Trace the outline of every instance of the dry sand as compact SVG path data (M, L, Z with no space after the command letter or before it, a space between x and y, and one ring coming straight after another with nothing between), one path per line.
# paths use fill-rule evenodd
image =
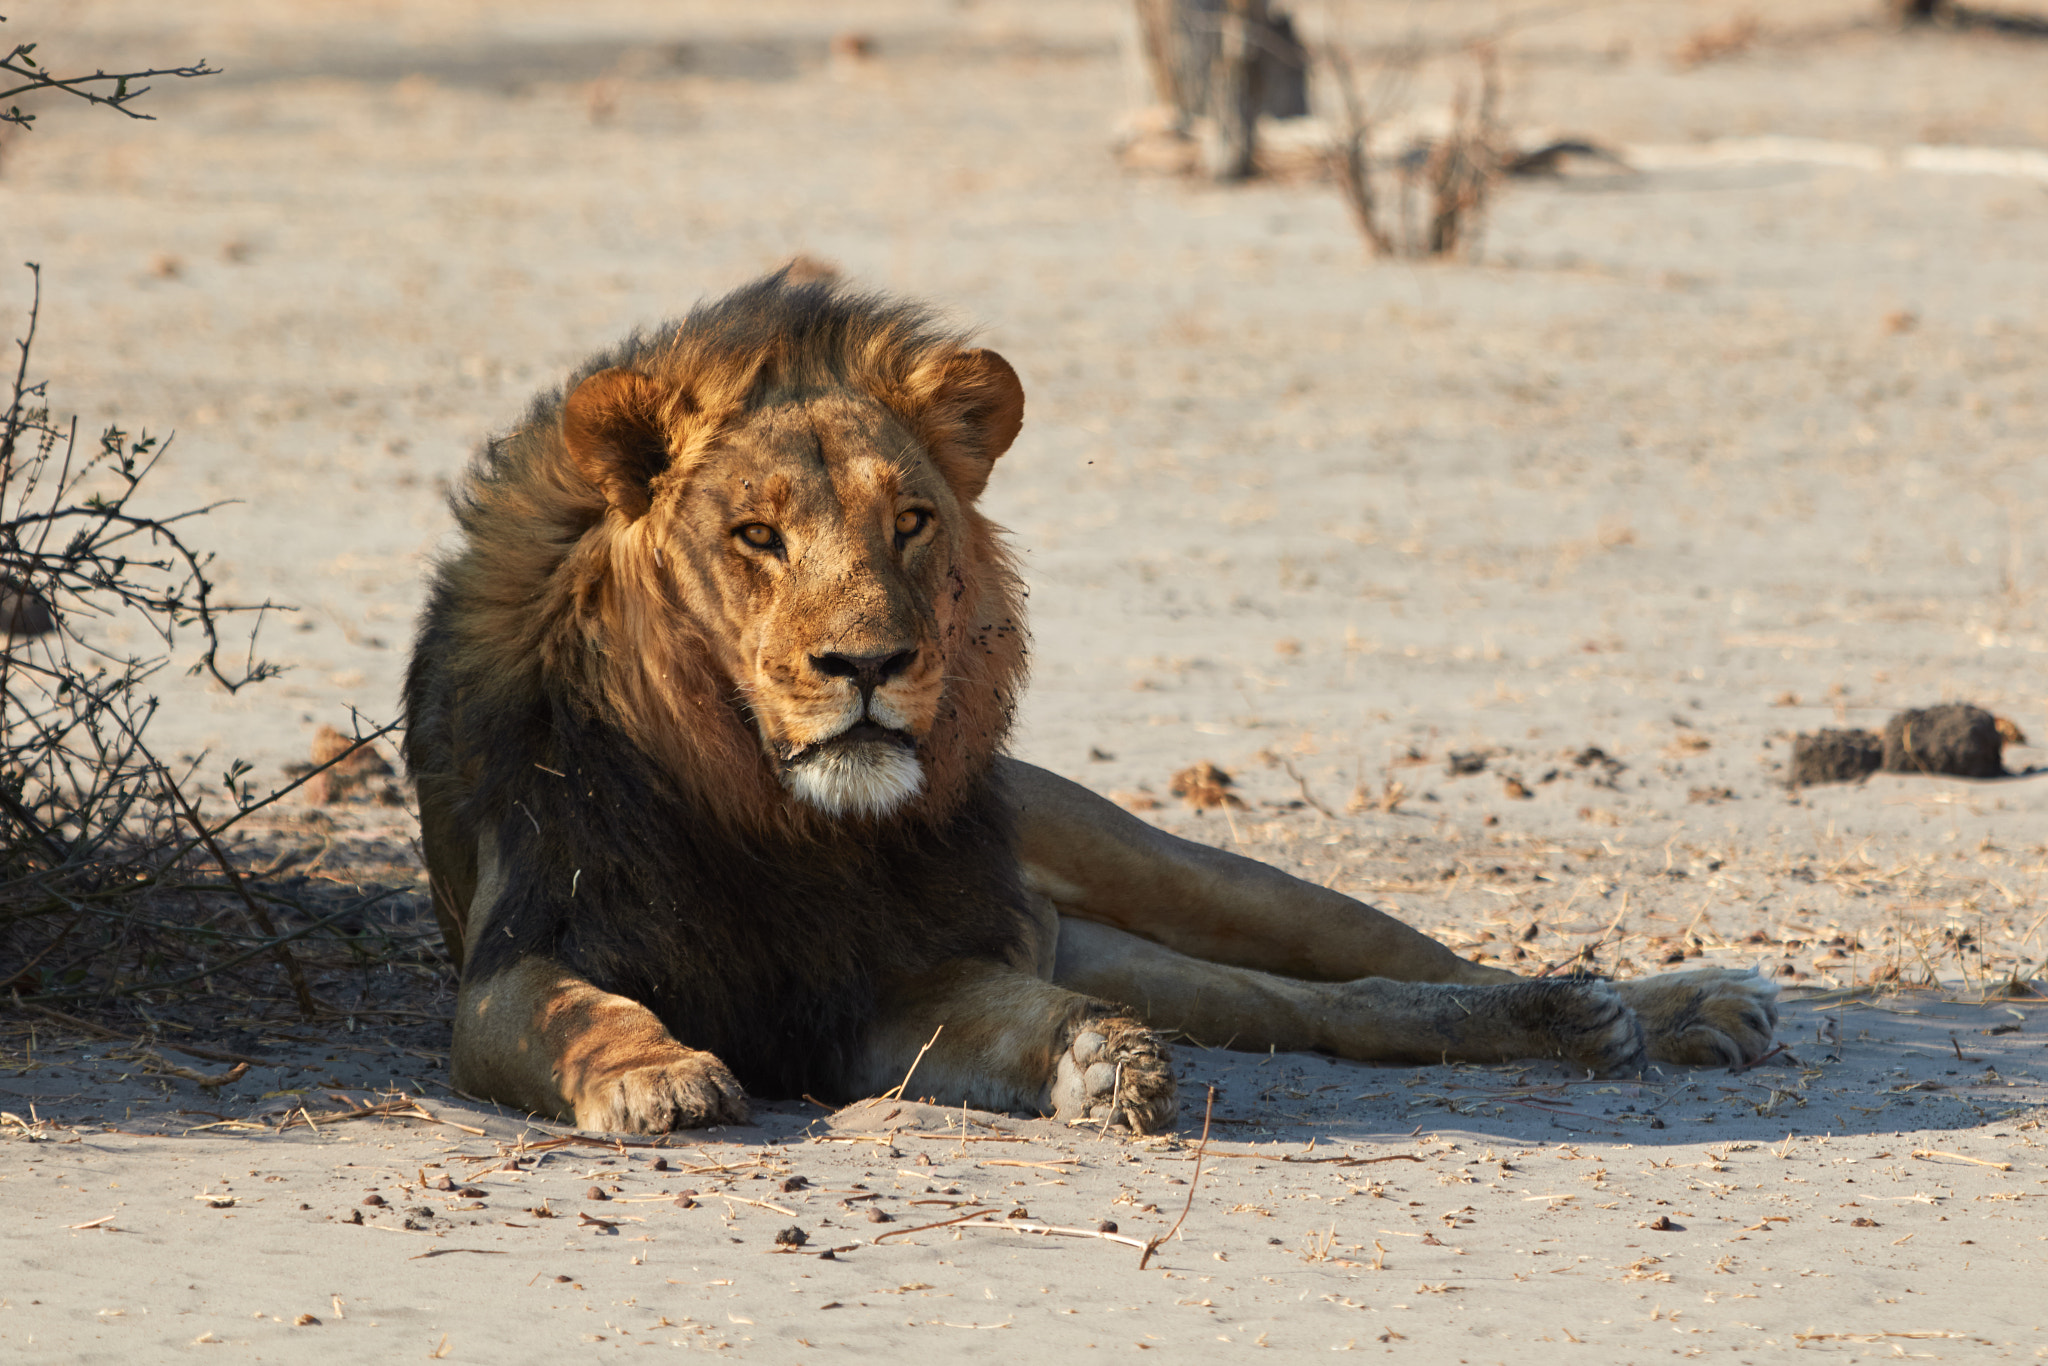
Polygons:
M1114 4L483 5L104 1L9 16L51 61L214 58L227 75L151 94L156 124L61 108L3 150L0 240L45 269L42 365L59 406L177 434L156 492L167 507L234 496L206 529L232 592L300 605L267 646L292 673L232 698L169 684L160 739L278 771L324 723L391 715L424 560L448 527L440 493L476 442L587 351L802 251L960 310L1026 377L1029 421L988 495L1027 553L1038 668L1015 748L1161 819L1375 901L1471 952L1534 971L1592 946L1606 969L1760 960L1788 989L1781 1053L1756 1070L1596 1083L1539 1067L1393 1069L1185 1047L1182 1131L1139 1141L927 1107L766 1106L758 1124L643 1146L566 1136L446 1092L445 984L333 1027L226 1014L200 1042L265 1064L208 1089L46 1021L9 1017L0 1080L0 1346L9 1360L537 1358L640 1343L804 1362L856 1354L1349 1348L1443 1362L1827 1352L1975 1361L2048 1356L2042 997L1986 994L2041 972L2047 786L1878 775L1858 786L1787 790L1791 734L1968 698L2043 736L2048 189L2028 169L2048 142L2038 44L1876 29L1867 3L1774 6L1752 48L1684 72L1671 56L1733 11L1710 3L1595 6L1519 30L1506 49L1513 123L1630 148L1642 174L1513 186L1474 265L1369 264L1329 187L1304 180L1227 189L1120 169L1109 146L1131 99ZM1196 817L1167 793L1171 773L1202 759L1232 771L1246 807ZM921 1224L957 1217L1159 1236L1149 1267L1122 1242ZM403 813L342 809L334 833L405 863ZM832 58L827 39L858 22L875 56ZM1442 5L1431 22L1476 26L1491 6ZM1204 1087L1221 1091L1196 1179Z

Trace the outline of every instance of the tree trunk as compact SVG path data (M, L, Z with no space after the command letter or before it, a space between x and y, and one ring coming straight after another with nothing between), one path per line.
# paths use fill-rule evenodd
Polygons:
M1256 155L1256 121L1260 114L1282 118L1306 115L1307 56L1286 13L1271 9L1267 0L1135 0L1143 56L1159 102L1171 110L1177 131L1192 132L1198 120L1211 119L1216 132L1208 167L1219 179L1237 179L1253 173Z

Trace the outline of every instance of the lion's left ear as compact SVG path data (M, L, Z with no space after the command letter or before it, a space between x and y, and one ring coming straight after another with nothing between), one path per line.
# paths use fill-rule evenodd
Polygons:
M967 502L979 497L995 462L1013 444L1023 422L1024 392L1015 370L999 354L983 348L957 352L941 364L931 384L931 394L922 424L927 443L956 492Z

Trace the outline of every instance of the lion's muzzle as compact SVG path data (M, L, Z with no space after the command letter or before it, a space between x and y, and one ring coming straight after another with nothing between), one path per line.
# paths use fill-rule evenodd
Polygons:
M832 816L880 816L891 812L922 789L924 779L913 736L865 718L825 740L806 746L784 760L781 777L786 787L800 799Z

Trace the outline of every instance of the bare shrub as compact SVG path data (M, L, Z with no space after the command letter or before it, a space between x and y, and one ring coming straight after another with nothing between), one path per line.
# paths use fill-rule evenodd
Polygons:
M1362 84L1353 61L1339 40L1323 43L1319 55L1338 95L1337 130L1329 155L1332 173L1355 223L1374 256L1435 257L1477 253L1486 211L1512 155L1500 117L1501 85L1498 56L1492 42L1471 42L1461 50L1473 73L1456 84L1448 127L1440 136L1407 149L1394 160L1398 203L1390 224L1375 186L1372 146L1377 129L1404 104L1416 73L1430 55L1418 41L1399 45L1379 59L1369 89Z
M77 419L53 413L45 382L32 376L33 347L41 306L41 271L31 263L33 299L0 391L0 747L0 1000L77 1024L54 1005L154 999L243 988L244 999L272 993L275 969L303 1017L322 1008L293 944L322 931L342 940L348 965L390 962L424 938L388 915L378 924L369 912L399 896L396 890L281 891L239 867L226 842L235 827L329 769L357 763L371 741L394 727L364 728L298 781L260 796L248 780L249 764L231 762L209 794L189 763L177 769L151 748L146 732L159 704L150 687L176 654L190 651L189 669L232 693L277 672L255 656L255 627L273 604L224 604L209 576L212 558L188 540L190 524L210 507L154 516L141 493L169 443L145 433L110 425L95 442L81 441ZM204 61L181 67L64 77L45 71L27 42L0 56L0 71L17 80L0 101L36 94L68 96L143 120L151 116L131 107L152 78L214 75ZM222 636L231 618L251 616L247 649L231 660ZM0 133L31 131L37 115L11 103L0 108ZM138 650L116 645L121 631L146 643Z

